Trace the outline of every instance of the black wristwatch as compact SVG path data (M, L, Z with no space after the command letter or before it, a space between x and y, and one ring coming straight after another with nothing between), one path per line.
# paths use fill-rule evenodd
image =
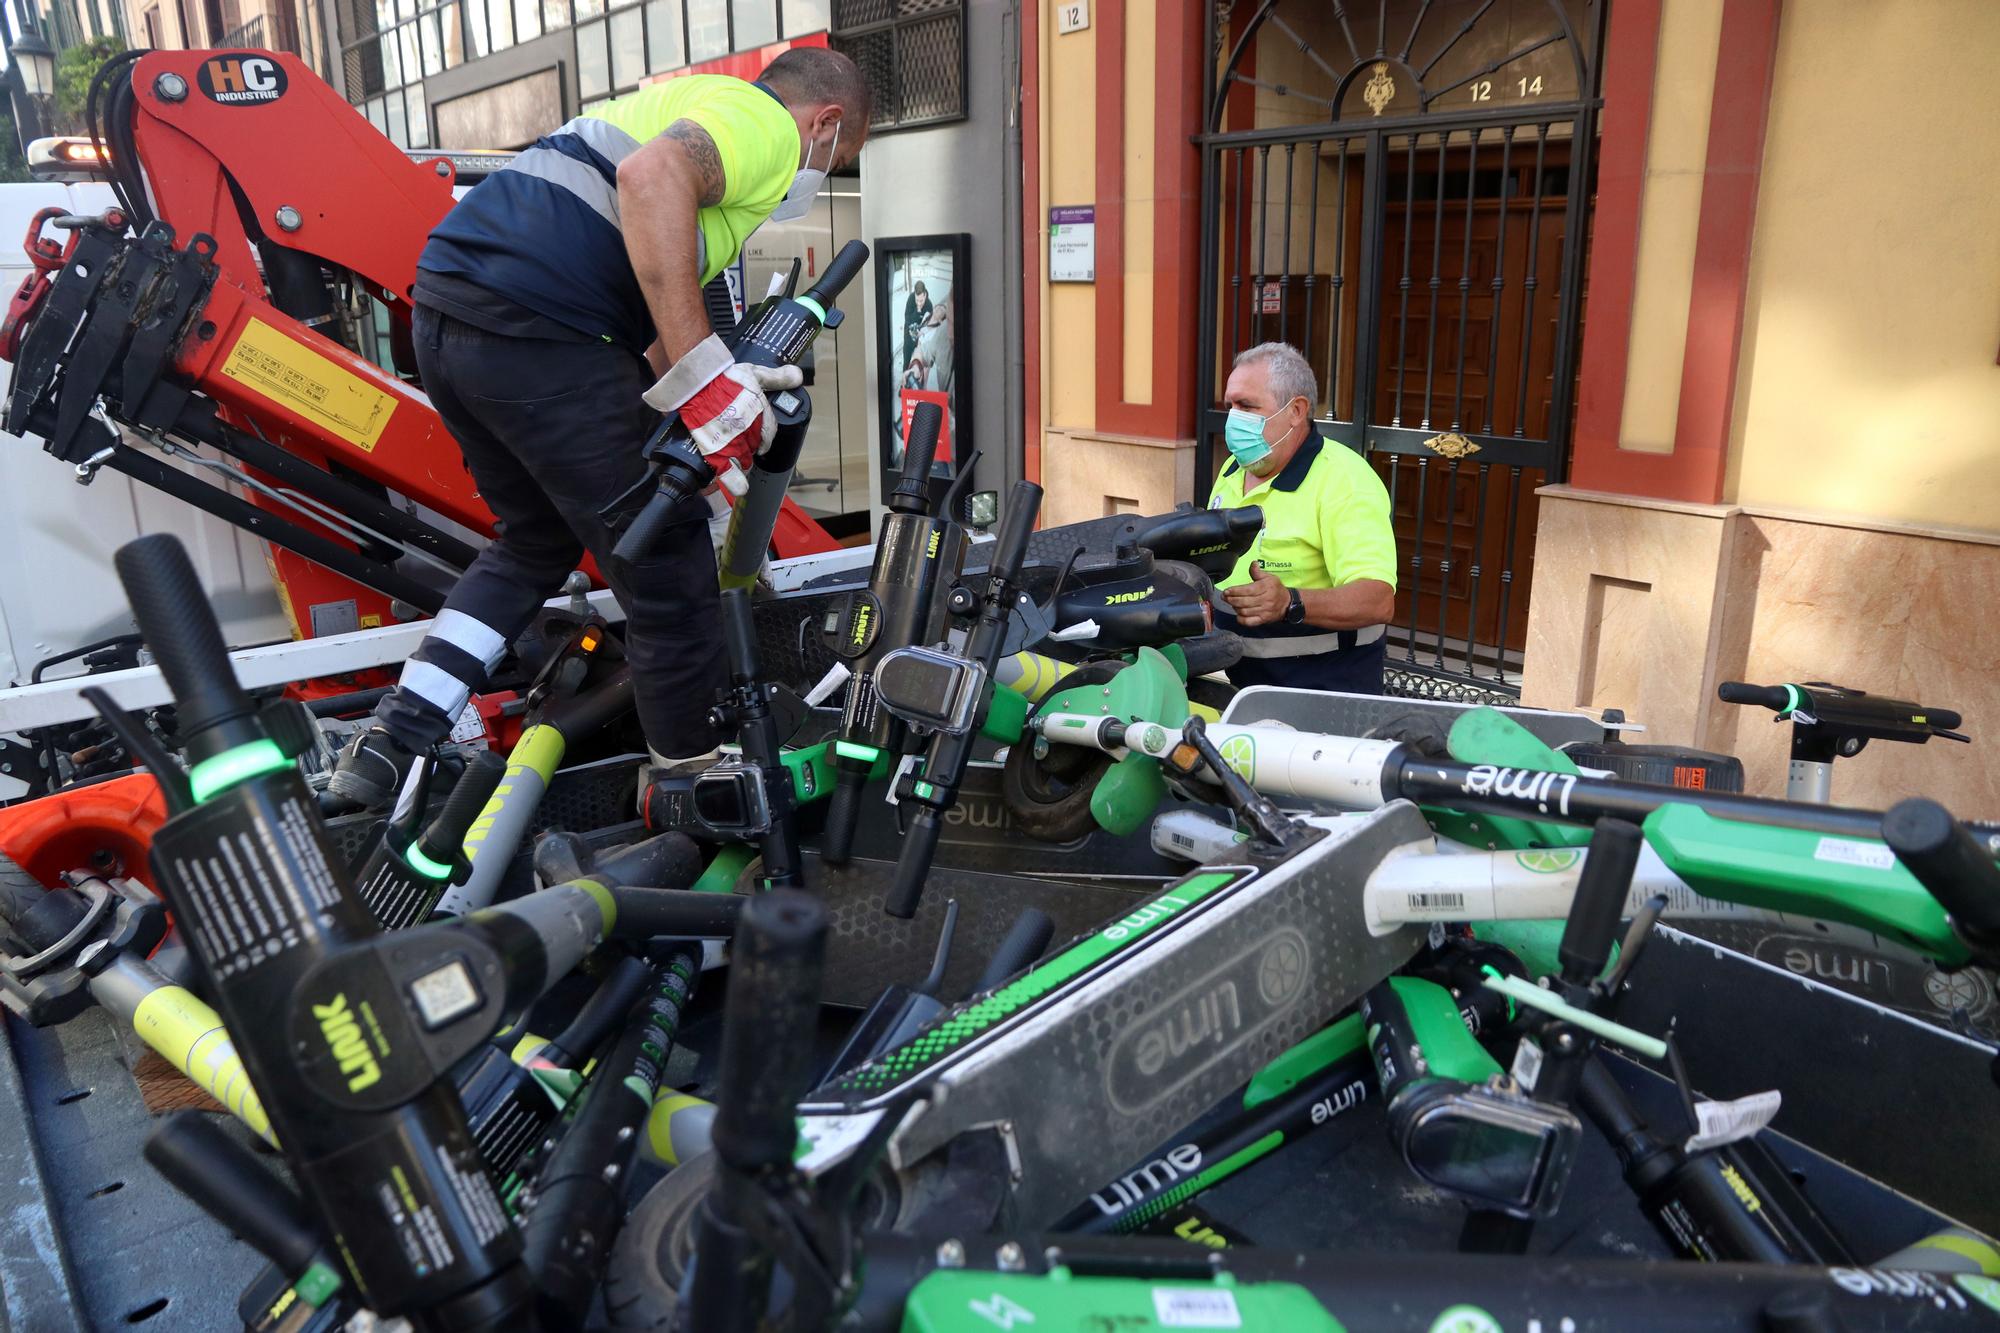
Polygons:
M1305 622L1306 611L1300 591L1293 587L1289 592L1290 599L1289 604L1283 615L1284 622L1293 625L1301 625Z

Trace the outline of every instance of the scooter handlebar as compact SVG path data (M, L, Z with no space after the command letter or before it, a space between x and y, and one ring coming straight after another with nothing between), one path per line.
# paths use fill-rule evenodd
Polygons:
M870 253L866 244L858 239L847 242L835 255L812 288L806 294L806 298L825 308L831 305L867 262Z
M114 564L148 648L152 651L177 705L180 733L191 740L216 726L253 717L256 709L235 678L222 633L200 581L179 539L167 533L145 534L117 549ZM228 745L256 738L250 734L224 738Z
M2000 868L1978 839L1938 803L1924 798L1910 798L1896 804L1882 819L1882 837L1898 858L1946 909L1963 934L1990 950L2000 946Z
M819 900L797 890L776 889L746 900L734 940L722 1039L722 1056L713 1139L719 1158L731 1169L751 1173L788 1164L798 1139L795 1105L808 1090L828 924L827 910Z
M942 822L935 811L926 806L919 809L905 835L890 893L884 901L884 909L889 915L906 920L914 916L922 896L941 833Z
M1782 712L1791 706L1792 695L1782 686L1760 686L1731 681L1720 683L1716 691L1720 702L1764 707L1775 712Z
M445 860L454 857L460 852L465 836L493 796L507 768L506 759L495 751L487 750L475 755L468 763L437 816L425 830L420 841L420 849L432 859Z
M148 1138L142 1151L147 1162L216 1219L293 1277L306 1270L321 1247L319 1233L299 1196L255 1160L254 1156L205 1115L184 1110L166 1116Z
M1017 580L1024 564L1037 519L1043 492L1041 487L1030 481L1023 480L1016 483L1009 495L989 567L990 575L1011 583Z
M674 518L675 512L683 502L699 493L699 488L691 488L678 482L671 474L663 474L660 484L614 546L613 555L616 560L628 564L643 558L654 546Z

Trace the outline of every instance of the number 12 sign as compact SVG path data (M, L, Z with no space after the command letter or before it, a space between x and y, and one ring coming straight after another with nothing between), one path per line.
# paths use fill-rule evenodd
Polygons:
M1090 26L1089 13L1089 0L1067 0L1058 5L1058 34L1067 34L1084 30Z

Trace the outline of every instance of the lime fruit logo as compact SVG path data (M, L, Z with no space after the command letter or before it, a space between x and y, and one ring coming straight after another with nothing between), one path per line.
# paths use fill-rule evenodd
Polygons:
M1255 743L1249 735L1239 734L1227 739L1219 749L1220 756L1227 766L1248 782L1254 784L1255 764Z
M1468 1305L1457 1305L1449 1308L1439 1314L1430 1326L1429 1333L1504 1333L1503 1327L1498 1320L1479 1307Z
M1563 872L1575 866L1581 857L1581 852L1575 849L1534 849L1516 853L1517 862L1524 868L1534 873L1551 874Z

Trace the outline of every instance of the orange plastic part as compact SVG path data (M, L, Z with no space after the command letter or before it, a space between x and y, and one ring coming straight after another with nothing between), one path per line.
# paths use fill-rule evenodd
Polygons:
M62 872L77 870L128 877L154 888L148 856L152 835L168 817L165 799L154 777L142 772L89 786L59 792L0 810L0 850L45 885L57 883Z

